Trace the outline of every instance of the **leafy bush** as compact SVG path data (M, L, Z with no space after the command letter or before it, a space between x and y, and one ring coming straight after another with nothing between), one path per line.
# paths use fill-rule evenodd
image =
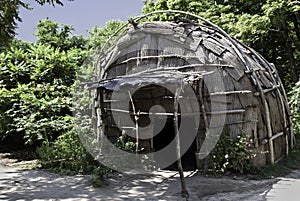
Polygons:
M239 135L235 141L229 136L228 131L222 132L222 134L216 146L210 155L209 162L209 167L211 171L216 172L234 172L242 174L252 172L254 167L250 160L254 157L254 154L249 147L249 143L248 143L244 134Z
M74 30L72 26L60 24L56 22L54 22L48 19L41 21L40 22L37 26L38 32L36 35L38 37L37 44L45 45L49 45L62 52L63 51L68 51L72 49L85 49L86 40L81 36L75 36L70 33Z
M87 114L90 113L91 107L86 107L90 102L90 98L84 93L90 93L90 91L81 91L82 83L88 81L92 81L94 76L94 66L88 65L82 65L89 60L96 58L99 55L92 55L92 51L97 50L97 47L106 41L110 35L124 23L119 21L112 21L104 28L95 27L90 33L91 35L89 39L85 39L81 36L75 36L70 33L74 29L69 26L56 23L49 20L39 21L38 28L38 39L35 44L14 40L11 44L11 46L0 53L0 141L8 137L24 140L25 144L33 147L38 147L38 153L43 167L61 172L70 173L94 173L99 179L112 170L100 165L89 153L94 153L97 144L95 136L90 134L91 120ZM80 119L80 128L84 136L82 141L82 136L78 136L76 120L72 114L76 113L76 117ZM124 145L118 143L126 149L131 149L130 144L125 143ZM86 144L91 145L85 149L82 142ZM81 116L77 116L78 109ZM73 92L80 92L78 95ZM86 48L92 49L90 52Z
M289 102L291 109L292 115L292 119L295 132L296 133L300 133L300 82L299 80L289 93Z
M114 171L104 166L100 166L96 167L93 171L93 174L91 179L89 180L91 181L93 186L96 187L100 187L105 185L106 184L105 182L105 178L108 177L114 173Z
M129 137L124 134L120 136L119 136L116 143L115 144L116 147L124 151L131 152L131 153L135 152L136 148L136 142L131 141L129 138Z
M57 140L53 142L45 141L42 146L38 148L38 153L41 158L41 163L43 168L55 170L66 173L91 173L95 169L99 168L99 163L88 153L84 147L83 147L77 132L73 129L70 131L66 132L59 136Z
M105 44L109 37L110 37L121 27L126 23L118 20L110 20L112 21L108 21L105 25L105 27L100 27L96 26L92 28L89 32L90 35L87 41L87 44L88 48L91 48L95 50L98 50L98 48L103 46ZM112 43L108 44L107 43L108 47L105 48L111 47L109 46L113 44L117 41L114 41L113 39Z
M19 41L13 41L11 48L0 54L0 140L14 134L14 138L24 139L26 144L37 145L44 141L53 141L62 133L71 129L72 111L72 92L77 70L82 64L86 57L87 52L77 47L77 43L75 43L73 48L64 46L60 47L58 42L62 40L66 41L70 40L75 41L74 37L69 36L70 30L66 28L61 31L57 30L54 33L58 35L60 40L55 41L54 35L51 40L44 44L31 44ZM49 29L56 29L56 26L52 26L48 19L44 22L40 22L39 26L45 29L46 25L51 27Z

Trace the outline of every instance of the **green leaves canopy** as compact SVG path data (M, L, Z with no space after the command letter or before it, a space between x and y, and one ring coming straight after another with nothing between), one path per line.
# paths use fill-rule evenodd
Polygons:
M1 0L0 3L0 50L4 48L4 46L7 46L16 34L15 30L17 27L17 22L21 22L22 20L19 15L19 9L21 8L30 9L29 4L28 4L21 0ZM51 4L54 6L55 4L62 5L63 5L62 1L60 0L34 0L41 5L47 4ZM68 1L72 1L74 0L70 0Z
M75 48L84 49L86 44L86 40L81 36L75 36L71 34L73 30L74 30L72 26L66 25L61 25L48 19L41 21L40 22L37 26L38 32L36 35L38 39L36 43L36 44L43 45L50 45L50 46L58 49L61 51L67 51Z
M41 37L37 43L33 44L26 43L19 41L13 41L10 48L4 52L0 53L0 112L0 133L2 138L13 134L25 139L27 143L32 144L43 141L50 141L56 138L63 132L69 130L72 125L72 107L72 95L73 84L76 76L76 72L80 67L85 59L87 54L87 50L80 48L84 43L81 37L76 38L70 34L71 27L65 26L60 30L58 24L47 20L40 22L38 26L38 36L46 29L53 33L52 38L48 37L43 45L39 41L45 39Z
M47 19L39 22L37 35L38 39L35 44L13 40L9 48L0 53L0 140L11 135L20 139L24 138L26 143L35 145L44 142L51 142L64 133L68 132L73 129L74 124L72 115L74 100L73 94L75 78L86 80L91 80L90 76L94 73L92 66L83 65L85 61L89 60L91 55L124 23L119 21L112 21L107 23L105 27L96 27L91 30L89 39L85 39L81 36L76 36L72 35L73 27L66 25L62 25ZM79 70L83 73L78 75Z
M19 0L1 0L0 3L0 49L4 48L2 47L8 44L10 40L14 37L15 33L15 29L16 27L17 21L21 21L21 19L19 16L18 12L20 7L29 8L28 5Z

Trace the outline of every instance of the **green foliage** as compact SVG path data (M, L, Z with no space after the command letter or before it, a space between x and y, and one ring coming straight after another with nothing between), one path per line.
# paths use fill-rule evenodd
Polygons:
M61 51L67 51L71 49L77 48L84 49L85 43L86 43L85 39L81 36L77 36L71 35L71 33L74 29L70 26L66 25L61 25L48 19L42 21L41 20L37 26L38 30L38 31L36 35L38 39L36 43L45 46L45 45L49 45Z
M76 77L76 72L82 64L86 56L87 52L73 44L75 47L66 48L58 41L52 40L52 43L43 45L41 43L35 44L24 43L20 41L13 41L11 48L0 54L0 98L1 108L0 117L0 138L4 138L13 134L20 138L24 138L28 144L34 145L43 141L51 141L55 139L62 133L70 129L71 125L72 115L71 111L73 84ZM63 29L52 35L55 39L58 35L64 43L71 44L73 37L70 36L70 32L65 33ZM51 27L52 23L47 20L40 23L38 27L42 29L49 25ZM66 50L60 51L64 48Z
M21 8L30 9L29 4L24 2L25 1L17 0L1 0L0 3L0 50L1 50L5 49L3 48L8 45L15 35L15 30L17 27L17 23L22 21L21 17L19 15L19 9ZM52 4L53 6L57 4L62 6L63 5L62 1L58 0L34 0L41 5L47 4ZM70 0L68 1L72 1L74 0Z
M28 4L21 2L23 1L17 0L13 1L9 0L1 0L0 3L0 50L4 48L10 41L14 36L15 34L15 30L17 25L17 21L21 21L21 18L20 18L18 13L19 7L23 7L28 9Z
M91 139L82 139L82 132L91 132L90 125L83 128L82 127L78 128L78 126L73 125L71 130L61 134L55 142L44 141L43 144L36 150L39 155L41 163L41 168L47 169L56 172L66 174L90 174L91 176L90 181L94 187L100 187L105 185L105 179L114 173L114 171L100 164L94 158L90 153L94 143L94 142L90 140L95 140L95 138ZM90 143L88 147L84 147L82 143ZM83 142L83 140L87 140L87 142ZM88 148L89 150L85 149Z
M38 150L38 154L40 155L42 163L42 167L45 168L54 170L65 173L91 173L95 168L99 166L99 165L90 154L86 151L81 142L77 132L73 129L60 135L57 140L53 142L45 141L42 146Z
M117 142L115 144L116 147L124 151L131 152L131 153L135 152L136 148L136 143L130 140L128 136L124 135L120 135L122 136L118 137Z
M251 151L249 141L248 143L244 134L239 135L235 141L229 136L228 131L222 132L222 134L216 146L209 156L209 167L212 172L222 172L220 173L229 172L233 172L242 174L252 172L254 167L251 161L251 159L256 155Z
M102 47L105 43L119 28L125 24L126 23L118 20L111 20L113 21L108 21L105 26L106 27L100 27L96 26L92 28L89 32L90 35L87 42L87 45L89 49L97 50Z
M33 86L30 84L26 85L20 85L16 88L12 89L9 91L5 89L0 91L0 96L7 99L2 99L4 103L10 105L5 112L1 114L1 120L5 120L0 124L6 126L6 132L3 137L10 134L20 134L19 138L24 138L28 144L34 144L44 140L54 140L61 132L69 129L72 117L69 116L71 103L69 98L62 95L69 89L65 88L60 90L60 86L47 86L43 85ZM11 122L7 122L7 120L11 120Z
M299 80L290 92L289 95L290 95L289 102L291 108L292 116L293 125L295 133L300 133L300 82Z
M96 187L101 187L105 185L106 185L105 180L105 178L110 177L114 172L114 171L104 166L100 166L96 167L93 171L92 178L90 180L93 186Z
M91 118L86 114L90 114L90 101L87 90L81 90L86 86L85 82L93 80L94 72L93 59L96 48L102 45L108 38L123 23L118 21L109 23L103 28L94 28L90 38L86 39L72 35L72 27L56 23L49 20L39 21L37 35L39 40L34 44L13 40L10 47L0 53L0 140L9 136L22 139L28 144L38 148L38 154L41 159L42 167L69 174L78 173L94 173L93 184L100 185L103 179L111 170L98 164L90 154L95 151L96 139L91 130ZM125 144L124 149L130 149L130 144ZM82 144L89 145L87 151ZM75 112L77 119L71 115ZM86 50L86 46L91 49L91 51Z

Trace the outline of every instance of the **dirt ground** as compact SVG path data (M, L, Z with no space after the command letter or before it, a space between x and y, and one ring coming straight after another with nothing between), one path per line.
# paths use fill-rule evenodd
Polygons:
M73 176L64 176L40 170L26 170L14 167L29 162L19 162L9 158L7 154L0 154L0 155L0 200L111 200L115 201L132 200L158 201L169 200L207 200L211 201L220 200L248 200L252 201L269 200L300 200L296 197L300 194L300 171L295 171L283 178L277 178L258 181L235 177L235 178L223 176L218 178L214 177L209 177L193 172L185 172L186 181L190 195L189 199L183 199L180 195L180 182L177 172L167 171L156 172L150 175L121 174L107 180L107 184L103 187L97 188L92 187L88 176L77 175Z

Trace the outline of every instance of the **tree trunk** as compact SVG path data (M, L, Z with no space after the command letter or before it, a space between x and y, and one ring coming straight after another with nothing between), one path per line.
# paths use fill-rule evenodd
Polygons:
M283 35L286 41L285 44L286 49L288 58L289 60L289 65L291 69L291 78L293 83L295 83L297 82L299 78L297 74L296 67L296 62L294 56L294 51L292 47L293 42L291 38L289 36L289 29L287 24L285 22L282 23L283 27Z

